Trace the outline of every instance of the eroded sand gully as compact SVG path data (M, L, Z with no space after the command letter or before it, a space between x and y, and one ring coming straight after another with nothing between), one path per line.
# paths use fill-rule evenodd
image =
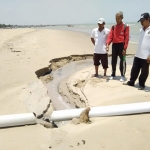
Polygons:
M37 70L36 73L37 77L41 79L44 85L47 87L48 93L52 101L55 110L74 108L83 108L89 106L89 102L84 92L84 87L89 79L90 79L93 72L90 72L88 68L86 71L86 68L93 67L93 63L92 59L93 55L87 54L83 55L73 55L66 57L59 58L53 59L49 62L52 63L47 67ZM73 74L84 69L84 72L79 74L74 77ZM127 54L129 55L127 56L133 56L131 55ZM110 54L109 57L111 56Z
M55 109L63 109L75 107L84 107L88 106L87 101L87 100L83 94L81 92L80 94L74 91L64 82L67 77L77 71L90 65L91 65L91 58L94 56L92 55L89 54L85 55L72 55L67 57L57 58L50 61L51 65L50 63L49 67L41 69L37 71L36 70L37 77L39 77L41 79L48 89L48 92L52 100ZM78 87L76 83L75 88L76 86ZM64 92L65 90L65 94Z
M79 81L73 85L77 90L72 89L72 88L69 83L66 83L66 79L72 74L86 67L91 65L93 55L86 54L88 55L72 55L67 57L57 58L50 61L51 64L47 67L41 69L35 72L38 78L40 78L43 83L47 89L49 95L52 103L50 103L50 105L46 112L43 111L40 115L39 113L37 117L38 118L43 120L46 116L48 119L51 114L53 112L48 110L51 109L49 110L57 109L55 110L74 108L84 107L88 106L88 102L81 90L81 87L83 87L85 82L84 80L80 81ZM66 124L67 122L60 122L62 123L57 123L58 126L62 126L64 123Z

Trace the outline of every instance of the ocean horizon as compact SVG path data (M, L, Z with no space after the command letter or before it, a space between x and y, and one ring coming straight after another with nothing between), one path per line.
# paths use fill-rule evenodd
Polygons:
M67 30L81 32L89 34L89 37L93 29L98 27L97 24L68 24L70 25L69 27L66 23L66 25L56 25L45 27L47 29L63 30ZM139 32L141 28L141 24L136 22L129 22L124 24L128 24L130 27L130 43L138 43L139 37ZM106 23L105 27L110 29L115 23Z

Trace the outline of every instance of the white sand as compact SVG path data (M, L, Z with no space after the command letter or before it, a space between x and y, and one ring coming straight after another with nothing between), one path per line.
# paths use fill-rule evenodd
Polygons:
M42 29L43 30L25 29L13 29L11 30L1 30L0 39L1 37L0 46L0 75L1 79L0 84L0 115L28 112L35 108L38 109L37 106L28 110L24 104L25 97L22 96L26 95L27 100L31 99L31 104L36 106L36 96L32 95L33 99L26 93L35 90L34 95L39 86L40 91L44 90L44 86L39 83L34 71L48 66L51 59L75 54L93 53L93 46L88 36L82 33L78 33L69 31L58 31ZM114 117L92 118L92 124L83 124L77 125L69 124L57 129L47 129L40 125L28 126L0 129L0 146L2 150L12 150L16 149L27 150L47 150L51 149L58 150L63 149L68 150L73 149L84 150L82 149L92 150L90 149L98 150L103 149L110 150L142 150L140 149L149 150L150 144L149 145L150 135L150 127L149 114L140 114L142 115L137 115ZM148 101L150 96L149 92L141 91L140 92L135 88L124 86L118 81L111 81L106 84L102 79L90 78L86 84L84 90L89 102L89 105L95 106L100 105L108 105L112 104ZM43 101L45 97L45 100L43 104L40 100L40 106L45 107L48 102L48 97L41 96ZM135 52L135 45L130 45L128 52L133 53ZM76 79L76 76L80 76L82 71L72 77L72 81ZM130 70L130 66L128 66L127 73L127 78L129 78ZM33 84L33 89L28 89L28 83ZM89 68L88 72L93 73L94 69L93 68ZM147 85L150 87L150 83L148 79ZM102 74L102 68L99 73ZM84 140L86 144L83 144ZM109 69L110 74L111 69Z

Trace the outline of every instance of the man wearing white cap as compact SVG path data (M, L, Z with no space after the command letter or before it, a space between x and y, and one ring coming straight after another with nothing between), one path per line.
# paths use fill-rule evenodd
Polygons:
M91 40L94 45L94 54L93 59L95 68L95 72L94 77L98 77L98 70L100 63L99 61L101 61L104 71L104 77L102 78L106 78L106 73L108 66L108 56L106 48L106 43L107 37L110 31L110 30L104 27L105 26L105 22L104 18L99 18L98 23L98 28L93 29L92 32L91 36Z

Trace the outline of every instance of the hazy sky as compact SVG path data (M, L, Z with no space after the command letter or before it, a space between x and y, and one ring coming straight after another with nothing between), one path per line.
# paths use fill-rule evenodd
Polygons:
M105 18L106 22L110 23L115 22L115 13L120 10L123 11L124 15L124 22L136 22L140 17L141 13L145 12L149 12L150 14L150 0L0 0L0 24L4 23L5 24L60 24L78 24L97 23L98 18L102 17Z

